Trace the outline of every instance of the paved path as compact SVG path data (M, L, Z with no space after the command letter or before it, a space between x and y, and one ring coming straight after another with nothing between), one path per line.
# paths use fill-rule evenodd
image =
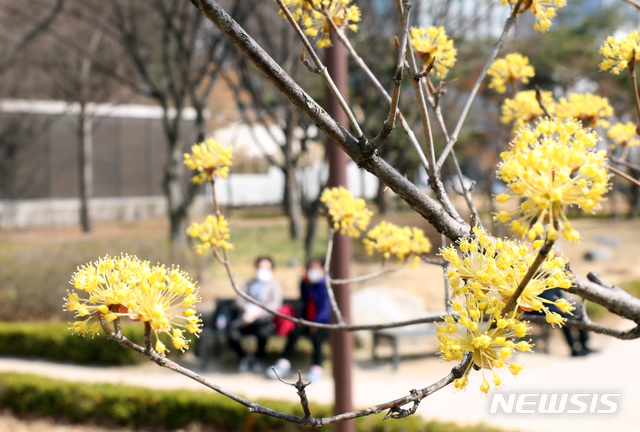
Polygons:
M468 423L482 422L523 431L537 431L578 430L585 432L607 429L625 431L637 430L640 419L640 374L637 367L637 360L640 356L640 341L623 341L596 336L594 344L600 351L587 357L577 358L568 357L557 330L553 341L561 343L552 347L552 354L521 354L519 361L526 365L520 377L514 378L507 373L503 374L502 393L614 393L622 395L616 400L619 408L615 414L489 414L491 396L485 397L477 389L481 381L481 372L472 372L469 386L466 391L454 391L450 386L426 399L417 412L425 418ZM452 366L434 357L403 360L399 371L394 373L389 364L374 365L367 358L367 352L360 352L354 372L355 382L354 392L356 405L360 407L381 403L407 394L410 389L424 387L446 375ZM132 367L89 367L34 361L0 358L0 371L41 374L49 377L77 381L105 382L168 389L203 389L200 385L172 372L150 364ZM262 397L297 400L292 388L256 375L214 371L203 373L207 377L222 386L251 398ZM308 393L312 402L331 403L333 384L328 377L308 387Z

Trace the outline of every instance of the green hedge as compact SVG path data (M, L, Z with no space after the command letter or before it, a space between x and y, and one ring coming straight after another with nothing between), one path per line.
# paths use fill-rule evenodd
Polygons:
M162 391L125 386L86 384L54 380L32 375L0 374L0 406L19 415L44 416L67 420L76 423L87 423L108 426L149 427L158 429L183 427L195 422L224 431L292 431L309 429L269 417L250 413L247 408L216 393L189 391ZM395 431L456 432L496 432L500 430L482 425L460 426L451 423L427 422L416 416L400 420L389 420L382 422L382 413L356 420L358 431L391 432ZM265 406L281 411L302 415L299 403L261 400ZM319 418L330 415L329 407L311 405L312 413ZM334 429L329 426L322 430L329 431Z
M69 324L63 323L36 322L32 323L20 322L14 323L0 322L0 355L42 359L83 364L104 365L124 365L135 364L146 361L143 356L131 350L121 346L117 342L109 340L102 334L93 338L89 336L83 337L69 330ZM144 343L144 327L140 325L131 325L123 327L123 332L126 337L137 343Z

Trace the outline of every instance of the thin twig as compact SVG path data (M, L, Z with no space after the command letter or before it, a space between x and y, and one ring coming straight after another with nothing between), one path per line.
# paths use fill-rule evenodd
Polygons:
M471 362L471 354L467 353L459 365L455 366L448 375L431 385L422 389L412 391L406 396L389 402L364 409L347 413L341 414L328 418L320 419L322 426L337 422L349 420L369 415L379 413L397 407L404 405L417 399L419 401L427 397L450 384L456 379L461 378Z
M638 9L640 9L640 2L639 2L635 0L622 0L625 2L637 8Z
M464 178L455 152L452 153L452 159L460 185L464 199L471 214L475 219L480 227L482 227L482 223L470 193L470 190L464 187ZM430 104L434 110L435 115L441 130L446 140L449 141L449 135L442 113L440 101L440 98L434 98L429 92L425 82L425 86L427 89L427 97Z
M371 142L371 149L375 150L381 143L385 141L395 127L396 116L398 111L398 105L400 97L400 89L403 78L408 33L409 15L411 7L408 4L404 9L401 19L401 24L402 30L399 42L397 62L396 63L396 72L394 76L394 85L391 98L389 114L380 132Z
M396 272L405 268L408 263L408 259L399 266L392 268L382 269L378 271L363 275L351 278L345 279L331 279L331 285L340 285L354 283L362 282L368 280L380 277L384 275Z
M263 303L251 297L238 286L235 275L233 275L227 253L223 250L225 257L220 257L219 260L225 268L229 280L236 294L251 303L259 307L272 315L303 326L315 328L322 328L332 330L352 331L371 330L378 330L390 328L395 328L427 323L442 322L446 315L456 315L451 313L441 312L433 312L420 318L408 320L366 325L348 325L343 321L336 324L329 324L319 323L301 318L289 316L267 306ZM328 286L328 292L330 296L334 293ZM214 251L214 254L218 255L218 251ZM324 273L329 274L327 268Z
M552 116L543 102L542 98L542 94L540 89L538 85L536 83L535 88L535 94L536 100L539 106L545 115L546 116L550 118L554 118Z
M341 28L336 27L334 29L339 40L347 50L351 57L365 74L376 89L385 99L391 105L392 99L387 91L361 57L357 53ZM428 164L427 159L413 131L399 109L397 112L397 117L400 121L400 124L405 134L416 151L423 167L427 170L428 168ZM373 153L373 149L369 151Z
M407 396L367 408L340 414L331 417L319 418L312 417L309 409L305 389L308 385L299 380L294 386L297 390L303 404L304 416L293 415L269 408L259 403L248 400L218 385L206 378L172 361L152 350L148 351L144 348L130 341L119 332L115 332L109 328L108 323L102 319L101 324L108 338L114 340L120 344L144 355L160 366L171 370L189 378L247 407L250 412L261 414L298 424L319 428L326 425L375 414L404 405L415 400L419 401L452 383L454 379L461 378L472 357L467 353L459 365L452 368L451 372L438 381L420 390L411 391Z
M637 339L640 335L640 326L636 325L629 329L621 329L606 325L580 319L570 318L566 318L563 323L563 326L580 329L617 338L623 340ZM539 315L527 314L523 318L532 323L549 325L544 315Z
M325 257L324 270L325 276L325 286L330 302L332 309L338 323L338 324L343 325L345 324L343 317L334 295L332 284L329 271L331 258L333 249L334 235L336 234L336 230L330 225L328 236L327 249Z
M130 341L119 332L115 332L109 328L107 322L101 319L101 324L108 338L114 340L120 344L144 355L160 366L171 370L187 377L247 407L250 412L259 413L299 424L303 424L303 418L278 411L268 408L256 402L250 401L216 384L204 377L170 360L154 351L153 349L149 350Z
M317 70L336 99L347 117L359 141L364 142L364 135L354 115L346 101L333 81L327 69L323 64L306 36L282 0L276 0L286 18L294 29L316 66Z
M639 171L640 173L640 165L634 164L625 160L612 158L610 159L614 164L621 165L626 166L626 167L635 171Z
M447 265L447 261L443 259L434 257L427 255L422 255L420 259L426 263L436 265L442 267L446 267Z
M429 144L427 173L429 180L429 184L436 197L450 215L455 218L461 218L452 204L441 182L439 168L436 163L435 158L435 148L429 115L427 106L425 93L421 84L422 78L419 71L413 50L410 39L407 42L408 50L407 55L410 69L412 76L412 82L417 101L422 123L425 140ZM404 7L400 0L396 0L397 7L401 12Z
M411 45L410 39L407 43L409 47L408 58L411 73L413 76L412 82L417 101L422 123L423 131L426 140L429 144L429 150L427 154L428 164L427 172L430 178L435 178L439 176L439 170L436 165L433 137L426 101L426 97L421 82L422 78L418 77L419 71Z
M638 118L639 123L640 121L640 95L638 89L635 68L635 61L628 62L629 71L633 86L634 92L636 111ZM634 60L636 56L635 49L632 52L632 57Z
M639 2L635 0L622 0L625 2L637 8L638 9L640 9L640 2Z
M287 74L215 0L190 0L194 5L241 51L292 103L345 151L358 165L377 176L416 211L433 225L435 229L454 241L466 235L470 229L468 224L453 217L438 203L425 194L379 156L363 154L361 144L345 129L338 124ZM640 300L620 289L611 290L575 275L574 284L568 291L604 306L615 314L640 324ZM624 338L640 337L630 332L620 336ZM351 327L346 330L373 329L377 327L368 326L364 328ZM314 325L314 323L303 323L294 319L290 321L305 325ZM397 327L401 324L388 326L383 324L382 328Z
M371 70L357 53L342 29L334 25L334 30L339 40L347 50L352 58L369 79L374 86L387 101L391 104L392 98L376 77ZM425 171L429 172L429 163L413 131L400 111L398 109L397 117L404 132L417 154ZM438 178L434 180L429 176L431 189L433 190L440 203L445 209L448 214L458 222L462 222L461 218L451 203L443 189L442 185ZM370 148L367 154L372 154L375 148ZM402 9L399 0L397 0L400 12Z
M620 170L616 168L609 164L607 164L607 167L610 171L619 176L638 186L640 186L640 181Z
M445 309L449 315L452 313L452 306L450 301L450 297L453 290L449 281L447 275L449 268L450 262L443 260L444 264L442 267L443 272L444 286L444 301ZM441 241L441 248L444 249L446 242L446 237L442 234L440 235Z
M305 383L302 379L302 375L301 371L298 371L298 380L294 383L289 383L283 380L278 374L274 367L272 368L273 372L276 376L278 380L284 384L296 388L296 392L299 396L302 408L304 413L305 425L310 425L313 418L310 411L308 398L306 394L306 387L312 383L310 382Z
M473 101L484 79L491 64L496 58L505 37L515 23L518 10L523 0L519 0L514 6L511 14L506 21L502 33L494 46L493 50L484 66L473 87L454 130L438 160L437 165L439 170L441 168L446 158L456 142L461 129L471 107Z
M515 308L518 299L526 287L533 278L545 260L546 260L553 248L554 240L550 240L547 236L534 261L523 278L520 282L517 288L507 303L502 312L503 316L507 315Z

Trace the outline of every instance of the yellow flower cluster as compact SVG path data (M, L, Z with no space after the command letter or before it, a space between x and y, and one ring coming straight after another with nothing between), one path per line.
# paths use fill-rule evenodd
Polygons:
M557 106L556 115L560 118L573 118L581 121L585 127L592 127L601 126L605 128L609 127L609 121L605 118L613 115L613 110L607 98L602 97L589 93L583 94L573 93L569 95L569 99L561 98Z
M295 20L299 20L308 9L313 9L314 4L313 0L283 0L285 4L290 11ZM279 14L283 13L280 10Z
M402 263L412 258L412 264L417 264L421 255L426 254L431 250L431 245L421 229L408 227L400 227L394 224L383 221L368 232L367 238L363 241L368 254L371 255L376 252L382 254L386 260L392 256L396 256L401 264Z
M201 320L192 307L200 300L196 287L187 274L176 267L168 268L161 265L151 266L148 261L143 261L134 256L124 254L117 257L106 256L95 262L79 267L72 277L71 283L77 291L69 292L65 304L65 308L75 313L76 317L85 319L76 321L72 325L74 331L81 334L91 333L98 334L101 328L100 319L110 322L122 317L127 317L133 320L148 323L154 333L156 341L155 346L156 351L163 355L167 350L159 335L167 333L176 349L187 350L189 340L184 337L184 330L197 335L201 330Z
M496 59L491 65L487 72L490 77L489 88L493 88L499 93L505 93L507 85L512 85L516 82L528 83L529 79L535 77L535 70L529 63L529 58L518 53L506 54L505 58Z
M447 316L443 325L438 326L439 351L443 359L447 361L460 361L467 352L471 352L472 360L462 376L454 381L454 386L458 389L464 389L468 383L468 375L473 365L483 369L483 381L479 389L487 394L491 386L484 375L484 369L491 370L493 384L498 387L503 381L496 371L506 366L513 375L518 375L522 368L521 364L509 362L510 357L517 349L525 352L531 350L532 345L525 341L515 342L514 338L526 336L528 329L527 323L513 318L504 320L504 327L490 326L490 323L496 323L495 314L490 314L487 310L495 310L494 304L497 300L493 298L480 302L471 297L458 301L452 301L452 307L460 315L457 323L453 317ZM483 321L485 314L489 316L488 322Z
M360 9L355 5L350 6L351 0L284 0L285 5L289 8L294 18L302 23L305 28L305 34L314 37L319 37L317 45L322 48L331 46L330 34L333 28L331 21L339 28L348 28L353 31L357 31L358 27L355 23L360 21L361 17Z
M579 241L579 233L573 229L564 212L564 206L575 205L588 212L594 210L604 198L608 188L608 173L606 167L605 151L593 151L598 138L594 132L586 130L576 120L552 120L545 118L533 128L526 126L520 129L511 143L509 150L501 154L502 161L498 168L498 176L505 181L513 195L501 194L496 197L497 203L504 203L513 198L525 200L519 206L519 219L513 220L510 228L521 236L527 235L532 240L546 231L547 237L554 240L558 237L558 228L569 241ZM501 210L496 218L503 223L513 218L511 213Z
M631 122L626 123L618 123L610 127L607 134L614 144L623 147L632 147L640 145L640 140L637 133L637 128L635 124Z
M361 231L365 230L373 213L366 208L366 202L362 199L356 199L349 191L342 187L335 187L333 188L326 188L321 195L320 201L326 205L330 222L334 229L339 230L341 234L346 234L352 237L359 237Z
M452 246L440 250L444 259L450 263L447 278L454 291L452 309L460 315L457 321L451 316L445 318L445 324L438 327L439 349L444 360L461 360L468 351L472 354L472 362L463 376L453 383L458 388L463 388L468 384L467 376L473 365L492 371L494 385L499 385L502 380L494 371L507 365L512 374L517 375L521 369L520 364L510 364L509 359L515 350L530 351L532 346L526 341L515 342L514 338L525 338L528 331L528 324L520 319L522 311L536 310L545 313L547 322L562 325L564 320L559 314L550 310L550 304L569 314L574 307L564 299L552 301L539 296L546 290L552 288L567 288L572 284L564 270L565 263L563 259L550 255L543 263L540 269L526 286L516 303L518 308L505 315L504 308L533 263L542 242L537 242L532 252L527 245L505 239L495 239L480 228L475 226L472 236L460 240L458 247ZM480 389L486 393L490 388L488 380L484 379Z
M427 28L421 27L412 27L410 33L410 42L417 56L422 59L424 66L428 66L435 57L434 67L438 78L441 79L445 78L448 72L456 62L457 51L454 47L453 40L448 38L443 27L437 27L431 26Z
M193 222L187 230L187 235L200 241L195 247L197 254L201 255L213 250L220 248L227 250L232 249L233 245L229 241L230 237L229 234L228 223L222 215L215 216L209 215L204 222L200 224Z
M191 154L184 153L184 162L189 168L198 172L193 178L193 182L202 184L205 181L211 181L215 175L223 179L228 176L229 168L232 164L232 148L224 146L214 139L209 139L202 143L193 145L191 149Z
M637 63L640 59L640 36L637 30L633 30L632 32L617 39L611 36L608 37L600 49L600 53L605 57L600 66L602 70L607 70L611 69L612 73L617 75L623 70L628 67L630 63Z
M502 115L501 122L505 124L514 123L513 128L514 132L521 127L535 120L544 115L544 112L536 98L536 92L532 90L518 92L513 98L505 100L501 108ZM547 91L541 91L541 100L550 115L553 115L555 111L555 102L551 92Z
M556 15L556 9L566 6L566 0L524 0L520 6L518 14L524 13L528 10L535 15L536 22L534 25L534 29L544 32L551 26L551 21ZM502 0L503 5L508 2L513 8L517 2L516 0Z
M479 301L490 297L500 299L494 306L501 311L514 293L534 261L542 242L535 242L532 252L527 244L513 241L493 238L480 228L476 227L472 238L464 238L459 242L460 256L454 245L441 250L441 256L451 264L447 274L447 278L454 290L454 295L471 295ZM545 304L553 304L566 313L573 309L564 299L551 301L539 296L546 290L552 288L570 288L571 282L564 270L566 264L565 260L551 253L545 260L538 271L518 298L516 303L520 311L541 311L546 314L548 322L552 324L562 324L562 318L556 313L549 310Z

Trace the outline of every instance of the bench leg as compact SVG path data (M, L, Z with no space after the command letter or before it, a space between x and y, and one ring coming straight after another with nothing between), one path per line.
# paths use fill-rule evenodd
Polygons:
M372 343L372 359L375 363L376 362L378 361L377 352L377 346L379 342L379 338L374 333Z
M391 338L392 347L393 351L393 368L394 372L398 372L400 360L399 357L398 342L397 338Z
M214 332L206 328L201 334L198 343L198 350L201 357L201 361L200 365L202 370L206 370L208 365L209 361L213 354L215 342L215 336Z

